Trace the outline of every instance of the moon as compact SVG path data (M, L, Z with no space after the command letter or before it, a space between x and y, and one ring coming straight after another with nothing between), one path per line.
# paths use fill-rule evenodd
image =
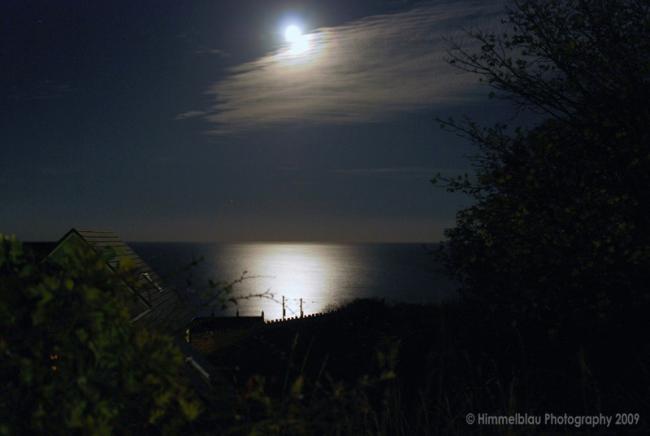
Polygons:
M284 35L286 42L291 43L291 44L298 43L302 38L302 30L296 25L292 24L292 25L287 26L285 30Z

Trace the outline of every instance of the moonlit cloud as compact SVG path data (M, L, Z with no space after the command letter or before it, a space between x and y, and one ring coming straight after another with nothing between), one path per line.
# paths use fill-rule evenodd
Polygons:
M208 94L214 97L214 104L203 118L215 124L214 133L226 133L297 121L325 124L363 123L382 121L400 112L432 107L441 104L461 103L476 96L477 78L449 66L445 60L448 43L444 38L464 39L464 29L494 27L498 24L503 2L498 0L470 1L426 1L410 11L368 17L342 26L319 29L309 35L310 46L307 52L296 55L285 47L260 59L232 68L230 76L210 87Z
M226 58L230 56L231 55L227 52L223 50L214 48L201 48L197 50L196 49L195 54L200 55L214 55L222 58Z
M193 110L189 110L191 111L184 112L177 115L176 114L175 120L183 120L192 118L196 118L207 114L206 113L205 111Z

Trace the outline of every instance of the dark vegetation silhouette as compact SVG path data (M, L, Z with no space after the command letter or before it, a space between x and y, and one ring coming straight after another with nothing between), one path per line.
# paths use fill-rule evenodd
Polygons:
M2 390L0 397L0 434L130 434L156 432L174 433L187 428L200 412L201 404L186 384L180 371L184 360L170 337L133 327L128 309L134 295L127 292L125 286L132 278L128 269L115 273L106 267L106 260L90 248L80 245L67 245L59 256L46 262L35 262L17 240L0 235L0 383Z
M197 402L179 373L180 361L169 338L133 328L128 322L126 299L117 292L119 284L81 252L59 265L34 264L25 259L17 242L4 238L0 247L0 354L0 383L7 388L0 399L0 434L31 433L157 433L310 435L569 434L579 430L570 426L472 426L465 423L467 413L610 415L631 411L637 418L630 427L579 429L584 434L647 433L650 429L650 356L647 278L650 270L649 219L645 208L650 190L650 105L650 1L515 0L499 34L472 33L482 44L476 54L453 45L449 62L476 73L496 90L492 98L510 98L520 109L537 111L539 123L529 128L501 125L484 128L472 122L443 121L443 125L476 142L475 175L452 179L438 176L438 184L473 195L476 204L460 212L442 254L446 265L460 284L461 300L435 305L389 305L379 301L356 301L326 315L257 327L225 348L204 351L235 391L232 399L216 384L212 400ZM233 285L209 283L227 290L218 304L229 302Z
M505 33L472 32L473 37L481 43L479 52L469 52L453 43L448 56L453 65L476 74L493 89L491 98L511 100L520 111L533 111L539 120L532 128L502 124L485 128L470 120L441 122L444 127L470 139L479 148L473 159L474 175L454 178L439 176L433 180L451 191L462 191L475 199L474 205L458 212L456 226L446 232L448 241L441 255L449 271L459 281L462 300L472 322L485 329L474 334L494 344L482 347L492 357L503 375L510 373L512 394L520 398L535 393L536 402L523 409L541 411L544 407L583 413L610 413L620 409L641 412L644 429L648 426L650 349L648 343L650 296L650 218L647 207L650 190L650 1L514 0L505 20ZM512 341L508 348L494 345L507 336ZM568 377L558 384L560 373Z
M455 278L461 282L464 297L500 311L517 320L543 322L552 330L612 322L646 311L650 296L646 289L650 264L650 217L646 212L650 196L650 1L515 0L504 23L509 31L499 34L476 32L471 35L482 44L479 53L471 53L456 45L450 51L450 62L460 68L477 74L494 89L491 97L512 100L521 111L532 110L543 120L531 129L500 124L485 129L473 122L443 121L443 125L469 138L480 148L473 160L476 176L442 180L450 190L466 192L476 200L474 205L458 213L456 227L447 231L446 263Z

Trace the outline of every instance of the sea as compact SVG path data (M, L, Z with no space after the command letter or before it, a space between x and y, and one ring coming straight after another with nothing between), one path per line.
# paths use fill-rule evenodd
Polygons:
M434 253L438 247L434 244L336 244L314 243L170 243L134 242L129 244L161 277L164 283L182 291L197 305L197 316L222 315L254 316L264 314L265 319L277 319L311 315L334 309L357 298L374 298L392 302L433 303L454 298L456 286L444 273Z

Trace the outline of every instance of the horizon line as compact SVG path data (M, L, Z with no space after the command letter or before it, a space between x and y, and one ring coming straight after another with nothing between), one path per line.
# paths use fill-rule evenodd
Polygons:
M424 240L420 241L414 240L289 240L198 240L159 240L147 239L143 240L133 239L121 239L127 243L176 243L199 244L438 244L446 241L442 240L433 241L431 240ZM20 242L27 243L56 243L58 239L54 240L25 240Z

